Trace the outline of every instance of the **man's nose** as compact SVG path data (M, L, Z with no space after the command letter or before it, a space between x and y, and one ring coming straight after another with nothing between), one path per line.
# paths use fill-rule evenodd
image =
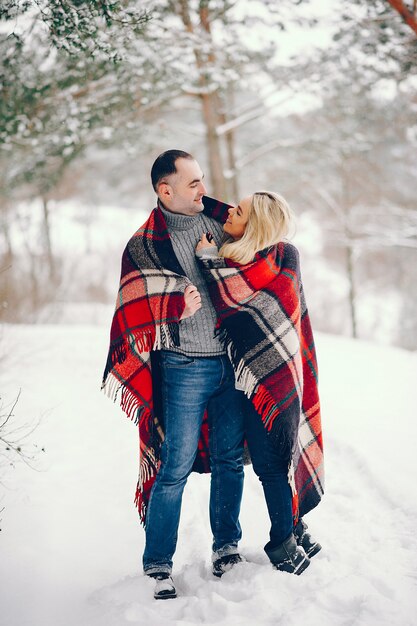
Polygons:
M207 190L203 182L201 182L200 185L200 191L205 195L207 192Z

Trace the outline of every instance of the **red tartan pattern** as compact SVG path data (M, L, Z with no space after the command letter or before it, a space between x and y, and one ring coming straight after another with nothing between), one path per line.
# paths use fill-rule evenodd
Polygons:
M239 380L270 433L275 432L280 440L288 438L293 450L292 465L295 475L292 480L294 521L317 505L322 496L324 483L322 430L317 382L317 364L313 336L302 287L298 251L291 243L281 243L257 254L253 262L243 266L228 259L202 260L212 302L218 314L218 328L225 343Z
M190 282L183 272L174 253L162 212L157 207L151 213L144 225L130 239L123 253L120 283L110 334L110 344L107 361L103 377L102 389L115 401L120 393L120 403L123 410L139 427L139 476L135 498L141 521L145 523L147 506L151 489L160 465L159 452L163 436L157 354L160 349L178 345L178 324L184 308L183 290ZM205 414L196 458L192 471L209 472L207 413ZM205 202L213 216L223 214L228 206L206 197Z
M168 348L178 344L178 323L184 307L183 291L190 282L184 275L174 253L161 210L154 209L146 222L129 241L123 254L120 285L110 335L110 346L102 387L115 401L119 392L122 409L139 427L140 451L140 468L135 500L142 522L145 523L147 503L159 466L159 450L163 435L161 416L157 362L151 362L160 348ZM320 415L316 382L317 368L312 334L307 312L300 304L304 300L299 280L298 259L296 268L287 267L283 258L278 266L276 258L259 256L256 263L246 265L247 272L235 271L239 266L230 262L227 279L216 278L219 294L214 300L219 316L219 325L229 317L234 325L236 311L249 310L259 299L258 291L262 289L277 298L277 284L274 280L279 277L279 302L290 328L296 327L302 354L303 387L296 359L290 360L283 372L276 371L273 376L257 377L248 367L242 372L252 389L252 402L261 414L268 429L272 429L277 417L294 404L291 400L295 394L303 398L297 448L294 456L295 480L293 503L294 520L308 511L319 502L323 491L323 459ZM209 472L207 414L203 424L194 471ZM228 206L213 199L204 197L205 213L222 222L226 219ZM239 345L228 342L230 347L237 349ZM240 373L234 358L235 370ZM279 244L280 254L285 248Z

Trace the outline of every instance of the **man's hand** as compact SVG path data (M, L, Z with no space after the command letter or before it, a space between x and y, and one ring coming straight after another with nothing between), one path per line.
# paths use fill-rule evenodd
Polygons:
M185 288L184 293L185 307L180 319L185 319L195 314L202 306L201 301L201 296L195 285L189 285Z

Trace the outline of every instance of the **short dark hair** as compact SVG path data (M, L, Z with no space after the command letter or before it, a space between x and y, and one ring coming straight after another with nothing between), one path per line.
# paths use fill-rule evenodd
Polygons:
M176 173L177 171L175 164L178 158L195 159L192 155L186 152L179 150L168 150L159 155L153 164L151 171L151 179L154 190L157 191L158 184L163 177Z

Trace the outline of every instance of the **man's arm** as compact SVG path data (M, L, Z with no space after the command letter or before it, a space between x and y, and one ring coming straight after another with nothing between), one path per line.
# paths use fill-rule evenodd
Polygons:
M196 313L196 311L200 309L202 305L201 302L201 296L196 286L192 285L188 285L184 291L184 295L185 307L183 312L180 318L180 320L190 317Z

